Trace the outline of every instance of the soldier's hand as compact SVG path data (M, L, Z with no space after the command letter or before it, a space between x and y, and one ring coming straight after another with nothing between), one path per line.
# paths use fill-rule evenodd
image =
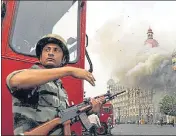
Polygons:
M93 75L91 75L93 74L84 69L78 68L74 68L76 67L72 68L72 70L71 75L76 78L83 79L87 81L93 86L95 86L95 79Z
M96 113L100 112L100 109L102 105L103 99L103 97L102 99L101 97L96 99L92 98L91 100L92 106L92 110L91 111Z

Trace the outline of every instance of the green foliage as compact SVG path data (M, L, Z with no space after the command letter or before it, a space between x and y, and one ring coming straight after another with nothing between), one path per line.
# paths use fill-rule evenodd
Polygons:
M171 96L167 95L161 100L160 105L160 111L165 114L167 115L176 116L176 95Z

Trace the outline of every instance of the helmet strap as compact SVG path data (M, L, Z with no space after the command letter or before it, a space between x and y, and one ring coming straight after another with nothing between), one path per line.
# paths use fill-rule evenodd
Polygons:
M66 61L66 60L65 56L64 56L60 65L61 67L65 65Z

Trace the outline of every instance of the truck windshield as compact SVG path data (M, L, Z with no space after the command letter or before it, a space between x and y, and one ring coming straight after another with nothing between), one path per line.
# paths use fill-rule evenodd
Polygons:
M106 113L110 113L111 112L111 108L109 107L103 107L103 112Z
M10 40L10 48L17 53L21 54L35 57L36 56L35 51L37 41L42 37L47 34L52 33L57 34L61 36L67 41L67 45L69 49L70 55L70 63L76 63L78 60L79 46L79 42L77 42L77 39L79 39L79 25L78 2L68 1L18 1L17 4L16 12Z

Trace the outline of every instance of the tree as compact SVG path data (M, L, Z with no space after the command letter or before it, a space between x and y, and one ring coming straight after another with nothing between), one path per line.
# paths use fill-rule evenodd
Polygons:
M165 114L167 115L176 116L176 95L171 96L167 95L161 100L160 105L160 111Z

